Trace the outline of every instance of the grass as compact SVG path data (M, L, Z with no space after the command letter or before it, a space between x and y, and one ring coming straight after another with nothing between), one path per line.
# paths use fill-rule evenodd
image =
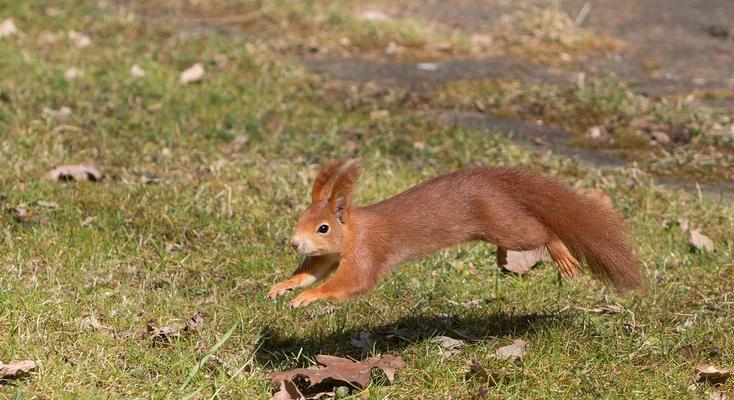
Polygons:
M633 92L623 81L612 75L589 83L567 86L548 84L536 84L519 81L489 80L471 80L451 82L435 91L432 102L439 107L475 111L479 105L484 112L535 121L539 119L559 127L575 135L574 144L591 148L608 148L627 159L639 161L642 168L657 175L692 177L702 180L734 180L734 140L729 131L731 117L722 112L691 104L684 96L667 98L648 97ZM656 131L665 133L670 139L669 143L655 143L652 133ZM599 138L589 138L587 134L592 127L598 127L603 135Z
M13 17L22 34L0 40L0 258L0 361L30 359L39 361L39 369L25 379L0 384L3 398L269 398L268 372L310 364L318 353L361 358L360 350L349 345L350 337L367 330L377 339L372 353L400 354L407 362L392 386L370 386L359 398L472 398L483 383L463 377L473 359L504 376L500 384L489 389L488 398L704 398L710 387L691 388L693 366L704 361L731 368L734 350L731 284L734 278L732 231L734 212L731 203L717 203L650 185L647 175L636 170L591 171L566 158L546 158L481 132L446 127L401 109L401 102L384 99L344 104L326 81L278 50L278 37L210 33L182 34L172 24L151 24L106 2L69 1L60 13L47 2L34 0L0 5L0 18ZM367 297L329 309L323 304L304 310L287 310L285 301L267 302L266 289L292 272L298 260L286 244L300 212L306 206L310 182L321 163L345 155L359 155L366 167L357 193L360 203L377 201L431 176L478 161L489 165L512 164L558 176L575 187L603 187L629 221L650 287L646 297L620 296L588 279L559 285L553 268L546 264L519 278L496 272L493 247L468 244L404 265ZM44 180L45 171L56 165L92 161L107 175L100 183L60 183ZM205 313L204 327L162 344L129 332L179 323L197 312ZM682 215L715 241L714 253L693 252L676 222ZM429 337L458 331L481 338L446 359ZM528 340L528 354L516 363L492 360L492 353L515 338ZM177 75L196 61L204 64L206 73L201 83L181 85ZM78 49L66 36L70 29L90 35L92 45ZM605 303L623 304L624 313L598 314L583 310ZM65 107L73 111L65 121L41 115L43 108ZM89 328L86 322L91 314L114 331ZM82 71L78 78L67 83L62 73L72 66ZM147 73L140 79L130 75L131 66L138 63ZM374 119L369 116L377 108L390 110L389 118ZM31 217L20 219L14 210L26 204ZM689 345L697 351L686 357L679 350ZM473 306L461 305L477 298L485 301ZM293 5L276 1L279 11ZM732 392L731 381L718 390Z

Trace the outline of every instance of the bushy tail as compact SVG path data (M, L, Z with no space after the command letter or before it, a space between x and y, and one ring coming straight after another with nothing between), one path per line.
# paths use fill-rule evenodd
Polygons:
M577 259L585 261L594 276L608 282L621 289L644 289L644 284L639 263L630 244L625 223L615 211L598 200L575 192L564 184L554 179L511 168L501 168L498 174L506 185L505 189L518 201L548 227L566 246Z

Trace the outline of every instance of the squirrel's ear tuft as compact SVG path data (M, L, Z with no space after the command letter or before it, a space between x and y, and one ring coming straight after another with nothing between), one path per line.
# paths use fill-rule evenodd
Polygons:
M352 195L353 189L359 177L361 170L361 166L358 160L350 159L340 169L341 173L336 177L333 183L329 200L329 205L341 223L345 223L345 216L350 210L352 202Z
M314 181L312 192L312 203L316 203L323 200L327 200L331 197L333 188L339 176L351 169L353 165L358 165L359 163L356 159L344 158L332 162L323 167Z

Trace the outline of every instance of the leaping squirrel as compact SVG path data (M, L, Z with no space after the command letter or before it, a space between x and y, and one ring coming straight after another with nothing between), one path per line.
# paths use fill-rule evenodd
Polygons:
M360 173L360 163L353 159L341 159L324 166L315 180L311 196L311 204L300 217L292 243L293 249L306 257L290 278L273 286L267 296L272 300L288 291L312 285L335 270L333 276L320 286L304 291L290 303L291 307L306 306L317 300L342 301L370 292L379 280L395 267L407 261L455 244L478 240L497 245L499 263L507 250L529 250L544 246L555 264L566 278L576 277L583 259L593 275L621 289L642 289L643 283L639 263L631 248L622 219L611 209L597 200L576 192L555 179L509 167L486 168L474 167L435 177L381 202L363 207L353 206L353 189Z

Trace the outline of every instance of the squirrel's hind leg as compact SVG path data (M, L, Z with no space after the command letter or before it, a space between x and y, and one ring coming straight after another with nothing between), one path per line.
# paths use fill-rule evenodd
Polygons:
M575 278L580 267L578 260L574 257L565 245L560 239L554 238L545 245L553 261L564 276L570 279Z

